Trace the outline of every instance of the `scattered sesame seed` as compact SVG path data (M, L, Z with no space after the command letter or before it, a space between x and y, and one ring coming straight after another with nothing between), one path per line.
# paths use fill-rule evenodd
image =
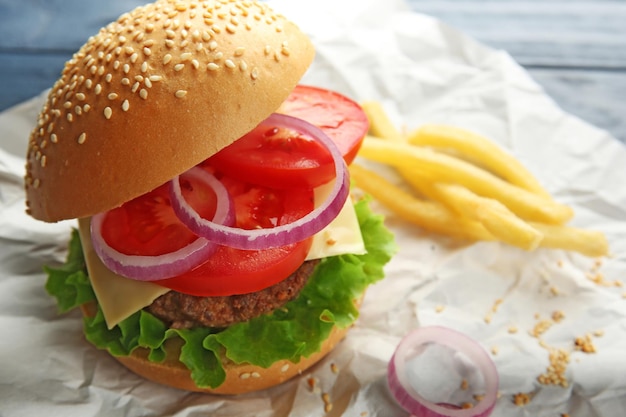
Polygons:
M109 93L107 97L110 100L114 100L118 98L118 94L116 93Z
M152 82L158 82L162 80L162 76L156 75L152 75L149 77Z
M128 64L124 64L123 67L123 72L126 74L128 74L130 70L130 65Z
M153 53L152 52L150 48L146 47L144 47L143 50L144 55L149 56Z
M241 56L243 55L245 51L245 47L237 47L234 52L234 56Z
M130 79L125 77L123 79L122 77L121 84L126 86L130 85Z
M152 83L150 79L151 78L146 77L144 80L144 83L147 88L151 88L152 87Z
M104 115L107 120L111 118L112 114L112 109L109 107L105 107L104 111Z
M58 138L56 134L52 133L50 136L50 140L51 142L56 144L57 142L58 144Z
M188 52L181 54L180 58L181 58L182 61L187 61L191 59L193 55L192 53Z
M284 364L281 368L281 372L286 372L289 368L291 366L288 363Z
M129 102L126 98L122 104L122 110L126 112L127 111L129 110L129 106L130 106Z
M84 144L86 140L86 133L84 132L80 134L77 140L78 144Z
M67 113L66 118L68 122L72 122L73 120L73 114L71 113Z
M232 61L233 60L227 59L224 63L226 67L231 68L231 69L236 68L236 64Z
M176 71L180 71L184 69L185 65L186 64L179 63L174 66L174 70Z
M47 159L46 155L43 155L40 160L40 164L43 169L46 165Z
M138 55L137 53L133 53L130 58L131 63L135 64L138 59Z
M187 92L186 90L177 90L175 94L176 97L178 98L182 98L186 96Z
M76 96L77 99L81 101L84 101L85 99L85 94L83 93L77 93Z
M145 73L146 71L147 73L148 67L148 63L144 61L141 66L141 72Z
M139 93L140 97L145 100L148 96L148 92L147 90L142 88Z
M138 90L140 86L140 82L138 81L134 83L131 89L132 92L134 93Z
M219 65L218 65L214 63L210 63L207 65L207 69L211 71L214 71L219 69Z
M247 373L244 373L240 374L240 379L245 380L249 378L250 378L251 374L246 372Z

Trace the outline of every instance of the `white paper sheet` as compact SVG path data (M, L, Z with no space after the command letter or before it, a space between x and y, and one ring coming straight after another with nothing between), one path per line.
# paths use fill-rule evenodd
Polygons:
M322 393L328 393L334 407L327 416L406 416L390 397L385 380L387 363L402 336L418 326L438 324L462 331L476 339L491 353L500 373L500 396L493 416L617 416L626 408L626 288L621 287L626 271L626 148L608 134L562 112L505 52L492 50L429 17L412 13L399 1L318 1L309 3L276 1L272 4L301 25L313 38L318 56L303 82L338 90L358 100L380 99L397 123L410 129L428 121L459 125L491 137L516 155L560 201L576 209L575 225L602 230L609 238L613 256L600 261L557 250L540 250L530 253L495 243L481 243L462 248L426 234L395 217L377 204L375 209L388 214L387 225L396 233L400 251L387 268L388 277L368 291L358 324L335 352L304 376L268 391L234 398L185 393L142 381L83 340L79 314L57 315L54 300L45 293L41 265L63 259L72 221L51 225L34 221L23 213L22 172L27 136L44 98L37 97L0 115L0 324L0 416L194 416L199 415L324 416ZM537 379L549 366L549 346L572 352L566 371L568 387L540 384ZM530 333L541 320L550 319L556 311L564 316L541 335L544 347ZM575 337L589 335L597 352L585 353L574 350ZM513 403L515 393L531 394L531 401L521 408ZM311 390L306 379L316 377L318 389ZM331 362L340 372L331 371Z

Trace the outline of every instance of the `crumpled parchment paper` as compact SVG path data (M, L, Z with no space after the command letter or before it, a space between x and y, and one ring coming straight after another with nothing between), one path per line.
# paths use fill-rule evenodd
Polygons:
M408 415L393 402L386 384L387 363L402 337L416 327L435 324L450 327L473 337L491 353L500 374L500 396L493 416L620 416L626 408L626 292L622 285L626 270L626 148L608 134L564 113L505 52L489 49L435 19L411 12L401 1L318 0L310 3L274 1L272 5L300 24L310 34L317 48L316 60L302 82L336 89L358 100L381 100L397 125L410 129L427 122L455 124L488 136L516 155L560 201L575 207L574 225L602 230L610 241L612 256L606 259L592 259L558 250L540 250L530 253L496 243L463 245L423 233L374 203L376 209L387 215L387 224L396 234L400 252L387 268L388 277L368 291L359 321L342 344L330 356L301 377L266 392L234 397L219 397L181 392L141 380L83 340L79 313L58 316L54 300L45 293L42 265L63 259L72 221L45 225L24 215L22 179L25 150L29 130L43 101L43 95L0 114L0 330L0 416L195 416L199 415L242 416L395 416ZM569 361L561 372L567 386L542 383L537 379L550 367L550 352L569 354ZM589 353L576 348L575 339L586 340ZM515 405L516 394L526 394L527 404ZM325 397L333 409L325 413ZM310 377L317 381L314 390L309 384Z

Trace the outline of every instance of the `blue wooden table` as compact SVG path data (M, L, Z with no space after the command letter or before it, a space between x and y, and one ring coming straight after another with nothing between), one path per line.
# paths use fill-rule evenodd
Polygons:
M409 7L418 12L432 15L490 46L508 51L555 100L566 111L610 132L622 142L626 142L626 17L626 1L606 0L408 0ZM29 98L50 87L58 77L64 62L83 44L87 37L123 12L143 3L145 0L47 0L0 0L0 111Z

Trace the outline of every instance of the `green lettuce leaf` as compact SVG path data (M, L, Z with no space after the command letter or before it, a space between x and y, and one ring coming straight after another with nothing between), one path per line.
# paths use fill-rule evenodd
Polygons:
M369 208L366 199L356 202L355 207L367 251L365 255L344 255L323 259L318 265L298 298L269 314L219 330L204 328L179 330L167 328L165 324L146 311L138 311L112 329L108 329L101 310L93 317L84 319L84 329L87 339L96 346L118 356L129 355L138 347L149 349L149 360L159 362L165 359L165 341L172 338L183 339L179 360L189 368L193 379L199 387L218 387L226 377L220 359L222 353L236 363L248 363L266 368L278 360L285 359L295 362L318 351L322 343L328 336L333 326L344 328L351 325L359 316L353 301L360 297L368 286L384 277L384 266L391 258L396 249L393 236L384 226L382 216L374 214ZM64 312L95 299L87 274L78 233L74 230L70 244L67 262L59 268L45 268L49 276L46 286L47 291L56 298L60 310Z

